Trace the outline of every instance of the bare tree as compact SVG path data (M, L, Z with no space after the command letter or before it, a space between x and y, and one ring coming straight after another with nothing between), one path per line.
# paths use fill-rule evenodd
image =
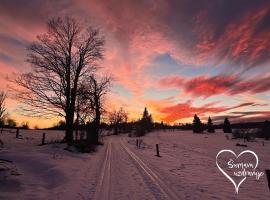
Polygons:
M85 123L87 120L87 141L96 144L100 143L99 142L99 133L101 118L102 113L105 111L104 106L104 99L110 87L111 79L110 77L105 76L101 78L97 78L97 77L93 75L94 76L89 76L82 85L80 89L80 93L77 104L77 122L79 122L79 118L81 118Z
M109 120L114 130L114 133L115 135L118 134L119 129L119 125L123 123L127 122L128 118L128 113L122 108L121 107L118 111L116 110L115 110L109 114Z
M0 91L0 126L4 125L4 123L6 115L6 106L5 108L6 93L4 91Z
M47 26L48 28L47 33L37 36L37 41L32 44L29 48L29 52L27 61L33 65L32 72L20 75L15 81L21 87L20 90L16 90L16 97L28 106L24 107L24 111L29 115L34 116L46 116L59 115L65 117L66 125L66 140L69 145L73 142L73 132L75 104L78 93L78 88L85 78L89 76L95 72L97 68L97 63L103 56L104 39L100 35L98 30L91 27L85 27L73 18L66 17L64 18L54 18L48 21Z
M15 128L17 126L17 122L13 119L8 117L6 120L6 123L9 128Z
M21 123L20 128L25 129L29 129L29 122L25 121Z

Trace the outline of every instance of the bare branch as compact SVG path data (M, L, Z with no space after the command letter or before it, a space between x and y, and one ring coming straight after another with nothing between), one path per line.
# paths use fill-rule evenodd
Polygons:
M4 91L0 91L0 124L3 124L4 122L4 120L7 114L6 112L5 101L7 96L5 92Z

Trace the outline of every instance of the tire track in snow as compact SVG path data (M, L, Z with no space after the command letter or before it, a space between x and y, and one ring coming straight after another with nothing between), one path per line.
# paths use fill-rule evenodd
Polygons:
M111 151L112 147L111 141L108 141L105 158L101 169L100 178L97 185L95 194L93 199L98 200L108 200L110 199L111 187Z
M182 199L177 195L175 191L174 191L155 173L137 156L121 141L121 145L122 147L130 157L131 158L136 162L138 166L144 173L152 182L157 188L162 196L166 199L177 200Z

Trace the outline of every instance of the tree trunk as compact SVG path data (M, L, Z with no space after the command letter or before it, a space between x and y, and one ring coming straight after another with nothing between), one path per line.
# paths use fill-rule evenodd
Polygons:
M93 138L94 126L93 122L88 124L87 125L87 136L86 141L87 139L87 144L89 145L93 144Z
M79 103L77 100L77 106L76 113L77 111L76 116L76 123L75 121L76 125L75 139L77 142L78 138L79 124Z
M97 122L94 122L93 126L92 139L93 144L98 145L99 143L99 128Z
M71 145L73 142L73 117L71 112L70 111L67 113L66 120L66 141L68 145Z
M72 89L67 91L69 91L68 93L70 96L69 101L70 99L70 102L68 108L68 117L66 121L66 135L67 143L71 145L73 142L74 137L73 136L74 125L75 107L77 91L78 77L79 77L78 74L80 73L77 73L74 82L74 88L71 88ZM68 86L70 87L70 85Z
M99 143L99 134L100 120L100 116L98 113L98 115L92 123L88 124L87 129L87 143L89 144L93 144L98 145Z
M118 133L118 124L115 124L114 127L114 135L117 135Z
M93 137L94 141L92 141L96 144L99 144L99 137L100 121L100 114L101 116L99 108L96 104L97 108L96 106L96 115L94 125L94 133L93 131L94 136Z

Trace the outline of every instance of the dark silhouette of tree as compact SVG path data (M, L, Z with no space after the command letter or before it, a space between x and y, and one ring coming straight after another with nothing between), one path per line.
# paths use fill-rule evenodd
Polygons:
M228 118L226 117L224 121L223 128L223 132L226 133L232 133L232 130L230 122Z
M203 131L203 124L202 124L200 119L195 113L193 121L193 132L196 133L202 133Z
M261 130L262 134L261 132L263 138L266 138L264 139L269 140L270 138L270 123L267 119L263 124L263 126Z
M47 129L54 130L65 130L66 128L66 124L64 120L60 120L56 123L53 123L55 124L51 127Z
M2 91L0 91L0 126L3 126L4 124L7 113L6 112L5 102L6 98L6 93Z
M126 123L128 119L128 115L127 112L125 112L123 108L120 108L118 111L116 110L110 113L109 116L109 120L114 130L114 134L117 135L119 132L119 127L122 123Z
M17 125L17 123L14 119L8 118L7 117L6 124L9 128L15 128Z
M145 135L146 133L151 131L152 130L154 125L152 117L151 113L150 115L149 113L146 107L145 107L142 117L138 122L136 128L136 130L135 134L137 137Z
M65 130L66 124L64 120L60 120L56 125L57 129L60 129Z
M32 116L52 116L59 115L64 117L66 122L66 134L65 139L68 144L72 144L73 140L73 128L74 122L75 104L78 93L78 89L85 79L91 75L96 71L98 62L103 57L102 52L103 52L104 40L100 35L98 30L91 27L85 27L74 19L69 17L61 18L57 17L48 21L47 26L47 33L38 36L36 41L28 48L28 62L34 66L32 72L22 74L14 80L16 84L22 87L18 90L13 88L18 99L25 103L24 112Z
M141 122L142 129L146 131L144 132L150 132L152 130L153 126L153 121L151 113L150 115L149 113L146 107L145 107L142 118L140 124Z
M149 117L149 113L146 107L145 108L143 114L142 119L147 119Z
M213 126L212 120L209 116L207 126L207 131L210 133L214 133L215 131L214 127Z
M27 122L22 122L21 124L21 128L24 129L29 129L29 123Z
M111 81L111 78L106 76L99 79L97 77L93 76L89 76L85 81L80 90L81 90L80 97L78 103L77 120L78 122L81 115L81 120L85 123L86 119L87 121L87 141L92 144L99 144L99 134L100 130L101 116L104 112L104 99L109 89Z

